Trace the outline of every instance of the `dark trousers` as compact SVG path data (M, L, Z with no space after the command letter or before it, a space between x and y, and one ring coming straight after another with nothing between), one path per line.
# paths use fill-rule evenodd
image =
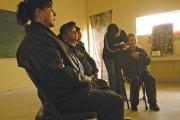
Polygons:
M144 74L146 75L142 75L141 80L139 76L140 75L128 75L128 79L130 80L130 98L131 106L137 106L139 103L139 92L141 84L141 82L144 82L145 83L146 93L148 99L148 103L151 105L153 105L157 103L156 96L156 85L155 78L150 74Z
M124 103L122 97L112 91L101 90L97 89L92 89L91 93L88 94L82 91L70 96L69 98L63 101L60 101L61 104L56 103L57 108L64 113L83 112L90 111L99 113L97 115L98 120L124 120Z
M109 83L110 89L121 95L123 95L123 81L122 77L121 66L118 60L109 58L105 58L107 59L104 59L104 62L108 73Z

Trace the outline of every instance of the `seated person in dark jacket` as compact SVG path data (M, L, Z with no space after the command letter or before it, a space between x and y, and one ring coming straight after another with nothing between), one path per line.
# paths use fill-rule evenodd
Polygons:
M121 97L115 93L103 90L91 89L91 82L92 78L87 76L83 72L83 68L80 62L68 46L58 39L56 35L49 29L54 26L54 22L56 14L53 9L52 4L52 0L25 0L19 3L17 13L17 20L20 25L27 26L25 36L22 41L19 47L16 55L17 57L18 66L29 70L33 72L37 78L40 84L47 96L51 101L60 113L71 113L91 111L97 112L97 120L124 120L124 103ZM72 29L66 29L63 35L64 40L73 40L76 35L76 29L74 28ZM30 25L26 25L30 19L31 22Z
M77 57L78 57L84 69L84 74L88 76L94 75L93 76L95 77L96 81L93 86L94 88L105 89L109 89L108 83L104 80L102 79L98 79L98 69L96 65L96 63L93 58L89 55L84 46L84 44L81 40L81 32L79 27L76 27L76 31L78 35L78 37L76 41L76 46L75 48Z
M91 76L93 78L94 82L92 83L92 87L94 88L105 89L109 89L108 85L106 81L101 79L97 79L98 69L95 62L92 57L90 57L88 53L86 51L84 45L84 43L80 41L81 37L81 35L80 28L76 27L76 23L72 21L65 24L66 25L61 26L60 30L60 34L57 36L62 40L63 40L65 44L67 44L75 54L81 63L84 69L84 74L88 76ZM62 35L64 31L64 27L67 27L65 26L75 27L76 29L77 34L76 35L76 39L73 40L75 41L64 41L64 38L63 39Z
M157 111L159 110L159 106L157 105L156 94L156 86L155 79L149 71L147 66L151 63L151 59L148 56L144 49L140 48L137 46L136 45L136 39L135 35L130 33L128 36L128 44L129 46L125 52L124 50L123 57L121 57L122 61L122 67L125 74L130 82L130 94L131 110L134 111L138 111L137 106L139 103L139 91L141 82L143 82L145 83L147 98L148 96L148 102L150 106L150 109L153 110Z
M66 48L67 47L69 51L67 51L71 53L77 57L76 53L77 55L76 46L76 41L78 36L77 35L76 28L73 22L69 22L67 23L62 25L60 29L60 35L59 33L58 38L60 38L60 42L61 41L66 44ZM83 96L87 98L79 98L79 103L78 101L74 101L74 103L83 104L82 101L87 101L85 102L87 105L91 105L95 106L92 104L96 104L97 106L97 102L93 101L85 96ZM93 83L97 81L96 80L94 76L92 75L88 75L84 74L84 70L82 64L78 64L77 67L78 65L81 69L81 72L83 68L83 74L87 76L85 77L89 77L92 78L90 85L95 84ZM100 92L100 94L105 92L105 90L99 90L92 88L91 92L92 91L95 91L93 90ZM106 97L106 94L109 96L108 94L113 94L117 95L117 94L111 91L109 91L109 92L104 94ZM75 64L77 64L77 61L81 62L78 60L74 60ZM108 119L103 117L103 119L102 120L106 119L109 120L110 116ZM93 95L89 95L92 96L96 97L96 94L95 96ZM110 115L111 117L111 112L108 116ZM83 107L88 106L84 105L86 106L81 106ZM118 97L120 97L122 99L119 95ZM123 109L121 108L120 108L121 110ZM113 116L112 119L114 119ZM100 119L101 120L100 117L98 120ZM81 97L83 97L82 95ZM111 97L113 97L112 95ZM121 102L120 100L119 102ZM124 110L124 107L123 108Z

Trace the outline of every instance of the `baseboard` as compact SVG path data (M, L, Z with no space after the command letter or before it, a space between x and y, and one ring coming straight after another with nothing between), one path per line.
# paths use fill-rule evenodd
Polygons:
M180 83L180 80L160 80L156 81L159 83L165 82L170 83Z
M0 96L4 95L8 95L11 94L24 92L31 91L35 91L37 89L34 87L24 87L26 88L15 89L11 89L4 91L0 91Z

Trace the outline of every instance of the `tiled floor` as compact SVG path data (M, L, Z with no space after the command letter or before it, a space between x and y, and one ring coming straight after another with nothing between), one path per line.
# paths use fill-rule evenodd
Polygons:
M139 111L137 112L132 112L128 110L126 104L125 107L125 116L131 117L132 119L133 120L180 120L180 83L172 83L168 82L170 83L159 83L157 84L158 92L157 91L158 99L158 103L160 106L161 110L158 112L149 111L148 109L146 112L145 107L143 101L141 101L139 107L138 105ZM27 89L4 92L0 92L0 120L34 120L34 117L38 110L40 106L40 102L37 96L35 88L27 88ZM129 92L129 90L126 91Z

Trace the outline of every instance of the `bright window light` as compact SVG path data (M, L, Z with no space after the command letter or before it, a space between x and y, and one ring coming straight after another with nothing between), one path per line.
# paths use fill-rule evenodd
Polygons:
M180 10L179 10L177 11L176 11L164 13L157 14L145 16L139 17L136 18L136 34L139 35L148 35L152 33L152 30L153 26L162 24L171 23L173 24L173 29L174 33L176 31L180 31Z

